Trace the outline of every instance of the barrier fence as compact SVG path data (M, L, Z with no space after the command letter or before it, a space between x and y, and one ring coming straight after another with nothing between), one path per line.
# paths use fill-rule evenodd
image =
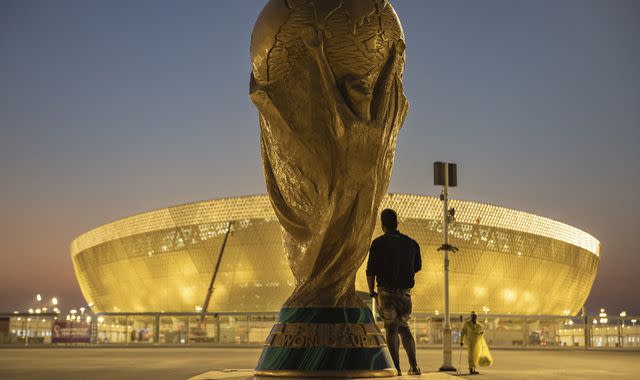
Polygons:
M110 345L194 345L203 344L240 345L259 345L264 342L277 318L277 313L208 313L204 315L196 313L108 313L95 315L88 323L85 318L59 323L57 314L0 314L0 343L22 345L66 345L73 344ZM637 317L611 317L603 324L595 317L486 315L479 315L478 322L483 325L485 339L490 347L529 348L593 348L626 349L640 348L640 326L637 322ZM410 323L418 347L436 347L442 345L443 321L442 315L415 314ZM462 317L452 314L452 336L454 343L459 343L459 331L462 325ZM384 329L383 323L379 321L379 328Z

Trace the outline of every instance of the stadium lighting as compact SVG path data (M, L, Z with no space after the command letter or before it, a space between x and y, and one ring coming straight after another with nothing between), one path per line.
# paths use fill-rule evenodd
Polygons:
M54 306L58 304L58 300L57 297L53 297L51 301L52 305L54 305Z
M40 294L38 294L36 295L36 299L39 303L42 299L42 298Z
M601 324L605 324L608 323L607 313L606 312L604 308L601 308L600 310L599 317L599 321Z

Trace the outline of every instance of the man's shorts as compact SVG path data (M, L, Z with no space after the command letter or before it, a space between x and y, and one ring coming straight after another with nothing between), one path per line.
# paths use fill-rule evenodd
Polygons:
M395 323L399 326L408 326L408 322L411 317L412 308L411 293L411 289L404 289L390 290L380 288L378 296L378 312L383 319L385 324Z

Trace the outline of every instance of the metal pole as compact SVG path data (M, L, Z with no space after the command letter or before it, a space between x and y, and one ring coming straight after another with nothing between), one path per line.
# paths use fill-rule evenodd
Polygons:
M443 333L443 363L439 371L456 371L456 369L452 363L452 353L451 330L449 307L449 242L448 233L449 221L448 194L449 176L448 163L444 163L444 170L443 204L443 214L444 256L444 285L445 317Z
M216 343L220 343L221 339L220 335L221 333L220 316L218 315L215 316L216 326L215 324L216 329L215 333L216 337L215 341Z
M29 319L27 318L25 318L25 346L28 346L29 332Z
M623 335L622 324L620 320L618 320L618 346L619 348L623 348Z
M190 319L191 318L187 317L186 330L186 344L190 344Z
M99 343L98 340L98 325L99 323L96 317L96 320L92 320L90 324L90 343L94 344Z
M582 310L584 327L584 344L585 350L588 350L590 346L591 342L591 333L590 329L591 329L589 317L588 317L586 309L583 306Z
M158 313L155 317L154 324L155 322L154 331L154 343L157 344L159 343L160 329L160 316Z

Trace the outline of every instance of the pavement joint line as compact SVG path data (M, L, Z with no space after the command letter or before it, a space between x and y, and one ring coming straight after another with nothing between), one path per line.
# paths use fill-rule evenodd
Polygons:
M187 379L188 380L214 380L235 379L258 380L274 380L278 379L293 380L308 380L321 379L319 378L307 378L285 377L273 377L253 376L253 369L226 369L224 370L216 370L203 373ZM433 371L435 372L424 372L420 375L407 375L390 377L383 379L404 380L414 379L437 380L451 380L456 377L456 375L443 372ZM351 380L365 379L363 378L351 378ZM322 378L321 380L327 380L327 378Z

